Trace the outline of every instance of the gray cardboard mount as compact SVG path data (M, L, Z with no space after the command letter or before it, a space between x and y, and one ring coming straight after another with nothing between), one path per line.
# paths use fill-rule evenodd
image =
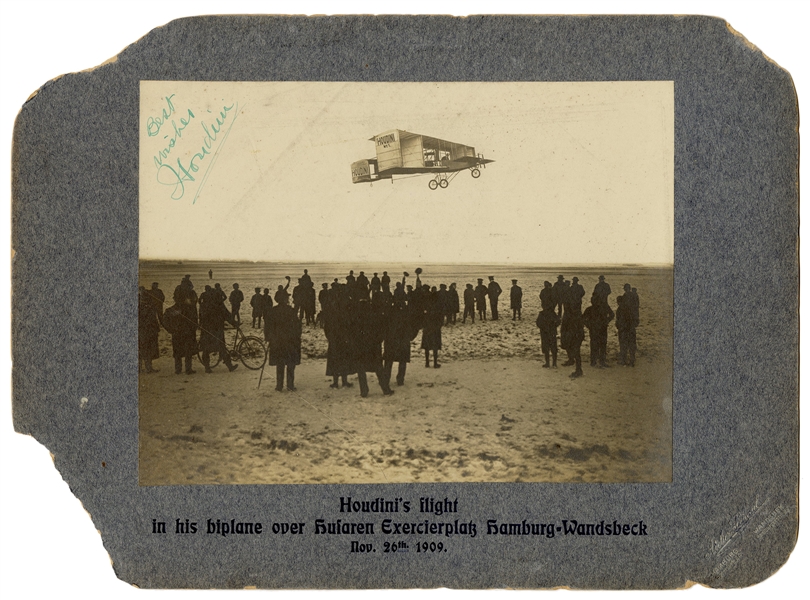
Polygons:
M798 525L798 112L791 77L717 19L705 17L231 17L182 18L154 31L99 68L50 81L24 105L16 123L13 152L13 414L16 431L34 436L52 452L58 469L93 518L119 577L140 587L394 588L413 587L492 588L677 588L693 581L716 587L741 587L763 580L783 564L795 544ZM675 81L675 213L673 481L665 484L437 484L138 487L138 382L136 345L122 342L137 339L138 211L138 121L140 80L257 81L595 81L662 80ZM465 508L462 517L485 527L486 519L646 522L648 536L539 538L455 537L451 552L423 560L393 560L347 552L343 536L263 536L241 537L153 535L151 522L194 514L271 522L335 520L340 496L457 496ZM78 409L82 397L98 399L90 410Z

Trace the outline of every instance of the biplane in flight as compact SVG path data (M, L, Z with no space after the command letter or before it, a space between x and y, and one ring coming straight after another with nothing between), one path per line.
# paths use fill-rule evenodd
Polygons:
M377 157L357 161L351 164L352 178L353 183L369 183L384 179L393 179L393 175L433 175L428 184L430 189L447 188L451 180L461 171L469 169L473 178L478 178L481 174L480 169L493 162L476 153L474 147L396 129L369 138L375 143Z

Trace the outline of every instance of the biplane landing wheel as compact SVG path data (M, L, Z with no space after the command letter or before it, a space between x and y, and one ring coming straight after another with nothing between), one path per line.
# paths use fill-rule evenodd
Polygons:
M474 168L471 170L471 174L473 178L477 178L480 177L480 171L478 168Z
M439 186L443 189L448 187L449 183L447 179L443 179L439 181Z
M435 190L437 189L439 184L438 183L436 180L430 180L428 185L431 190Z

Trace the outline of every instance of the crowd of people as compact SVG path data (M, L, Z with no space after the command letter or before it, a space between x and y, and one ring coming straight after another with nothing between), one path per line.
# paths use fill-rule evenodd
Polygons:
M479 277L477 286L467 283L460 299L456 283L432 286L422 283L420 268L412 285L407 272L396 282L385 272L368 278L362 270L357 276L351 270L343 282L336 278L330 283L322 283L318 295L307 269L290 292L291 279L288 275L286 286L279 285L271 297L269 288L256 287L250 301L253 328L263 329L269 366L276 366L276 390L295 390L295 368L301 361L302 324L323 328L327 343L326 375L332 377L331 388L351 387L348 377L356 374L363 398L369 394L367 372L375 373L383 394L392 395L393 364L397 364L395 384L404 385L407 365L411 360L411 342L422 332L421 344L427 368L440 368L439 352L442 348L442 327L456 324L462 298L464 308L462 322L488 319L498 321L501 287L491 275L487 284ZM158 357L158 336L161 326L171 334L176 374L193 374L192 357L199 352L206 372L211 372L210 353L217 351L230 372L236 369L225 344L225 324L240 327L244 295L237 282L228 296L218 283L198 295L187 274L173 292L173 304L164 310L165 295L156 282L150 290L139 288L139 365L146 373L155 372L152 360ZM544 368L557 368L558 346L568 354L564 366L576 366L571 378L583 376L580 350L587 327L590 338L590 365L603 368L608 366L606 353L609 323L615 319L620 347L620 364L635 366L636 331L639 321L639 301L637 290L626 283L615 314L607 302L612 289L601 275L590 297L590 305L582 311L585 290L576 276L569 282L561 274L553 285L546 280L540 295L541 310L535 322L540 332ZM515 278L510 289L511 320L521 320L523 292Z

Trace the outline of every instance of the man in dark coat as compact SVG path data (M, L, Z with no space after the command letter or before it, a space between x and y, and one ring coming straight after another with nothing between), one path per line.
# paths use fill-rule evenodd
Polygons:
M316 293L313 285L311 284L305 288L303 296L305 320L308 325L315 325L316 303Z
M560 323L560 318L555 312L553 308L547 308L540 311L536 323L540 331L541 339L541 349L545 358L544 368L557 367L557 356L558 352L557 343L557 328ZM553 362L550 366L549 362L550 354Z
M215 291L218 296L221 300L224 303L228 296L227 295L222 289L220 285L220 283L215 283Z
M429 352L433 351L433 368L439 368L442 366L438 362L438 352L442 347L442 337L441 332L443 321L443 317L438 292L433 291L426 298L421 347L425 352L425 367L430 367Z
M381 285L382 291L386 294L390 293L390 285L391 279L387 272L388 271L384 271L381 280Z
M251 299L250 303L252 310L252 328L262 328L263 308L263 301L260 287L253 288L255 292Z
M522 297L523 293L521 287L517 285L518 281L517 279L512 279L512 286L510 289L510 307L513 313L513 321L521 319L522 303Z
M235 371L238 365L232 363L225 341L224 326L227 321L234 327L238 326L225 306L221 296L214 291L212 299L201 304L200 311L200 327L201 331L200 342L200 349L202 353L202 360L206 373L213 373L210 364L210 352L217 352L229 371Z
M440 288L436 293L437 304L442 316L443 324L445 320L448 325L450 320L451 303L448 290L446 284L440 284Z
M553 289L552 284L548 281L544 281L544 288L539 294L542 310L549 309L554 310L556 306L556 295Z
M578 283L578 277L573 277L571 286L568 290L568 302L572 307L581 312L582 310L582 300L585 294L585 291L582 285Z
M382 306L378 304L374 306L367 299L351 300L350 319L350 354L352 367L357 373L361 396L365 398L370 393L367 378L367 372L374 372L384 395L388 396L394 393L390 386L383 367L382 350L385 317Z
M553 284L554 304L555 308L559 317L562 315L563 307L567 290L566 289L564 277L563 275L558 275L557 281Z
M370 287L372 294L381 291L381 280L376 272L375 272L370 282Z
M491 308L492 320L498 320L499 317L498 312L498 299L502 291L500 285L494 280L494 276L489 276L488 293Z
M361 271L358 276L355 283L355 287L357 291L358 297L361 299L369 299L369 279L365 276L364 271Z
M618 332L618 337L620 352L619 364L631 366L635 366L635 358L637 345L636 340L636 329L637 323L633 311L632 301L626 294L617 298L618 306L616 312L616 325Z
M455 324L457 319L457 314L460 309L460 301L459 294L457 290L457 285L454 281L450 286L448 291L449 295L450 303L448 319L448 324Z
M478 315L480 320L486 321L486 316L487 310L486 305L488 294L488 288L483 283L483 279L479 277L477 287L475 288L476 308L477 306Z
M231 312L233 320L238 324L241 325L240 308L241 304L244 300L244 294L239 288L239 283L233 283L233 290L230 294L229 300L231 305Z
M264 288L263 293L260 299L260 308L262 317L266 325L268 315L270 310L274 304L273 299L269 293L269 288Z
M608 305L608 297L611 293L611 289L609 284L605 280L605 276L600 274L599 280L595 287L593 292L593 296L597 298L598 302L606 306Z
M159 321L160 321L162 325L163 310L164 312L165 295L163 291L159 288L159 284L156 282L152 282L151 289L147 291L148 299L152 302Z
M413 326L413 320L408 313L408 308L404 305L394 305L388 312L385 326L383 359L384 365L384 378L390 383L394 362L398 363L396 382L398 386L404 385L407 365L410 361L411 353L411 341L417 336L419 329Z
M328 343L327 352L326 375L333 377L333 383L329 386L335 389L340 387L338 380L342 380L343 387L353 387L346 377L355 372L351 367L349 322L350 300L347 285L333 283L326 302L323 306L323 315L324 333Z
M183 369L183 360L185 360L185 372L188 376L196 373L192 368L192 359L198 350L196 336L198 326L196 304L192 299L187 297L175 297L175 303L165 311L163 323L165 328L172 336L172 348L175 365L175 374L180 375Z
M289 306L286 296L270 310L265 323L265 339L268 344L268 364L276 367L276 391L282 391L286 371L286 385L288 391L295 391L294 377L296 365L300 364L301 356L301 322L297 317L295 309Z
M464 299L464 310L462 323L466 323L467 316L469 315L473 324L475 321L475 292L472 285L468 283L465 288L463 297Z
M160 370L152 367L152 360L159 358L159 352L158 339L160 328L160 323L154 305L154 301L142 285L139 289L138 317L139 351L139 372L142 364L146 373L152 373Z
M607 332L609 322L614 319L614 314L611 308L607 304L602 302L595 293L592 297L591 306L585 309L582 315L583 321L589 330L590 338L590 362L591 366L598 366L601 368L605 368L609 366L606 361Z
M292 293L292 298L293 306L296 311L297 317L299 321L303 319L305 314L304 301L304 287L301 282L300 277L296 286L294 286Z
M574 311L569 311L568 319L569 335L569 339L567 352L571 363L575 365L575 370L569 377L576 378L583 376L581 364L581 345L584 340L583 317L581 313Z

